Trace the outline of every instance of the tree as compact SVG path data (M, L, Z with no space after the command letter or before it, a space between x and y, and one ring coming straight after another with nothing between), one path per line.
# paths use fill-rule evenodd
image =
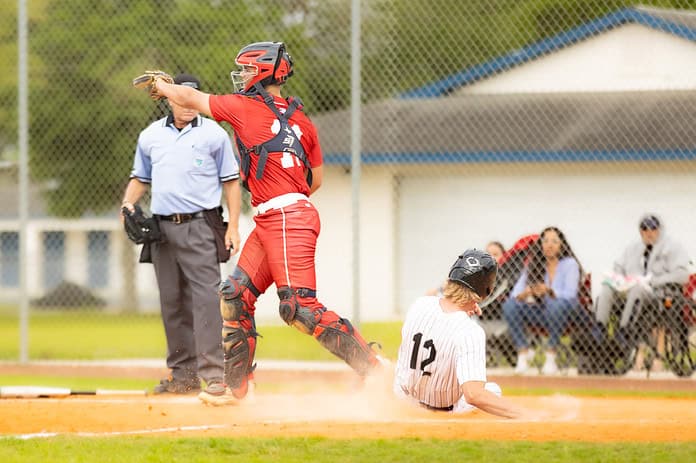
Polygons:
M32 83L30 97L31 125L31 170L34 178L45 182L48 188L45 195L50 213L65 217L77 217L87 213L99 214L117 206L129 173L137 135L155 117L162 113L144 94L133 89L130 84L132 78L147 69L155 67L174 73L185 71L197 74L210 92L231 92L231 83L224 76L232 67L236 51L245 43L264 39L264 25L280 21L285 10L269 8L272 2L222 0L205 2L190 0L171 2L88 0L61 1L55 0L47 8L47 19L38 24L32 34L32 50L41 59L42 71Z
M0 75L0 161L16 161L18 128L18 13L16 0L0 0L0 39L0 67L3 71ZM29 29L38 21L42 19L44 15L45 2L27 2L28 25ZM30 59L30 71L37 63Z

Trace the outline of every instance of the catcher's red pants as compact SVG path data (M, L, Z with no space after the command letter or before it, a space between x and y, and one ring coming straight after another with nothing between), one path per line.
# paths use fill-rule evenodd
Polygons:
M315 260L316 243L320 230L320 219L316 209L308 200L301 200L293 204L277 209L272 209L255 217L256 226L246 241L237 264L250 278L254 286L262 293L275 281L276 287L288 286L294 289L305 288L316 290ZM313 310L324 307L315 297L298 297L299 304ZM253 317L255 310L256 296L246 290L241 298ZM341 318L334 312L326 309L318 323L330 326ZM251 329L251 321L241 324L247 329ZM355 336L362 339L356 330Z

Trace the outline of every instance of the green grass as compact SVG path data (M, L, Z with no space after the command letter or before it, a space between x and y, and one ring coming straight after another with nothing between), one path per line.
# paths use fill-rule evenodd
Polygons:
M4 462L43 463L47 461L76 462L150 462L183 463L224 461L305 463L380 462L425 462L429 463L463 461L506 463L536 463L540 461L559 463L584 462L652 462L656 461L691 462L696 451L696 443L668 443L664 444L626 443L599 444L558 442L540 443L510 442L487 442L460 440L401 439L385 440L336 440L320 438L266 439L226 438L176 438L122 437L114 438L57 437L31 440L3 439L0 446L0 460Z
M165 335L158 315L120 316L94 312L58 312L34 312L29 319L29 357L33 360L82 359L145 358L159 358L164 356L166 352ZM0 359L5 360L17 359L19 354L19 327L17 318L3 317L0 320Z
M59 360L74 359L87 360L133 358L164 358L166 351L166 343L160 315L117 315L92 311L33 311L29 321L29 356L31 360ZM257 352L257 358L304 360L336 360L333 356L317 344L316 340L286 325L258 326L260 337ZM367 341L376 340L382 345L387 356L395 358L400 340L400 322L384 323L365 323L360 328ZM19 356L19 323L17 317L2 315L0 319L0 360L17 360Z

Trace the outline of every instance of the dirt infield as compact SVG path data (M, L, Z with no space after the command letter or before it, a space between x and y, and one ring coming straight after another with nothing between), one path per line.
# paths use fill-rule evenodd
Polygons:
M479 411L463 415L427 411L392 399L385 382L371 384L357 391L350 391L350 374L320 372L275 372L258 373L259 388L253 401L226 407L205 407L194 396L144 397L72 397L60 399L0 399L0 434L29 437L62 434L93 436L144 434L188 436L264 437L319 436L344 439L357 438L389 438L404 437L548 441L559 440L596 442L619 441L696 441L696 401L685 399L629 398L577 398L561 393L546 397L511 397L513 401L544 412L544 417L536 421L518 421L498 419ZM696 386L692 380L626 382L602 378L526 378L494 377L503 387L522 387L526 384L562 391L564 387L618 388L617 383L624 389L694 390ZM27 368L19 366L12 370L2 367L0 374ZM282 392L262 385L272 383ZM152 377L152 370L137 373ZM61 368L66 375L77 373Z
M696 441L696 408L693 401L684 400L575 398L561 395L550 397L516 397L511 400L546 412L547 417L538 421L518 421L498 419L479 411L464 415L454 415L407 407L357 394L353 395L330 393L321 393L321 406L317 407L320 392L309 394L258 394L253 402L229 407L205 407L194 397L22 399L0 399L0 434L28 437L59 433L95 436L134 434L161 434L183 436L265 437L297 437L320 436L339 439L416 437L449 439L453 438L538 441L559 440L598 442L617 441Z

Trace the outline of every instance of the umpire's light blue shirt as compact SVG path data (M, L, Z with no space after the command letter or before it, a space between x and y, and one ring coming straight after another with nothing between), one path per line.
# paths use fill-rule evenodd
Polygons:
M168 215L176 213L192 213L220 206L223 182L239 179L239 169L228 134L215 121L199 116L180 131L174 126L172 116L158 120L142 131L138 139L131 178L136 178L142 182L151 184L151 210L153 214Z

